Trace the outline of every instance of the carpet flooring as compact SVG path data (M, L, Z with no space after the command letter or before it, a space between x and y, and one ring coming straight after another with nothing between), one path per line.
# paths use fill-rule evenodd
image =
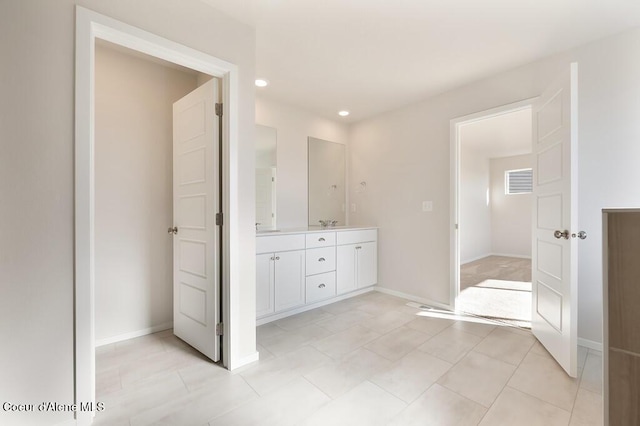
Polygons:
M460 273L460 293L457 300L457 310L469 314L483 317L524 328L530 328L531 314L531 261L527 259L515 258L500 256L489 256L482 259L462 265Z

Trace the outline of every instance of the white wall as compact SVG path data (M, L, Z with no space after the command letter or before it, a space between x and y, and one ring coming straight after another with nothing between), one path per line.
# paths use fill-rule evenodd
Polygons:
M310 136L342 144L347 144L348 137L347 126L339 122L323 118L299 108L257 96L255 109L256 115L256 124L277 128L277 228L303 227L308 225L307 172L307 138Z
M460 137L460 186L459 203L460 261L461 265L490 255L492 248L492 236L491 207L487 199L490 186L490 163L489 159L466 146L464 137Z
M3 348L0 352L0 400L24 403L50 401L73 403L74 223L74 98L75 3L79 4L127 23L233 63L239 67L239 106L238 187L239 217L230 219L238 224L240 235L231 248L241 267L232 279L231 287L237 290L237 298L232 302L241 322L234 325L238 340L234 341L236 360L255 353L255 299L254 166L253 139L255 118L254 97L255 31L197 0L111 0L56 0L5 0L0 3L0 50L4 59L0 84L3 101L0 105L0 193L2 197L0 212L2 218L0 246L0 336ZM54 424L74 419L72 413L35 413L9 414L0 410L0 424Z
M590 236L579 244L579 286L578 333L581 338L600 343L602 324L602 267L601 208L640 206L640 192L637 188L640 172L636 164L640 154L640 120L640 79L640 30L634 30L482 80L404 108L354 124L350 129L351 182L368 181L367 191L361 194L352 191L353 201L358 203L358 213L351 215L352 223L374 223L380 226L379 263L379 284L383 287L441 303L449 303L449 241L450 233L449 190L449 124L451 119L540 95L547 84L573 60L579 61L579 228ZM420 200L434 200L434 212L420 213Z
M510 170L515 170L533 167L532 155L521 155L512 157L494 158L490 160L491 197L491 250L492 254L531 258L532 238L532 194L505 194L505 171Z
M95 55L95 336L97 344L137 333L146 334L144 330L169 328L173 319L172 304L173 298L172 239L165 230L173 224L172 206L172 104L198 86L195 73L188 73L102 46L98 44Z

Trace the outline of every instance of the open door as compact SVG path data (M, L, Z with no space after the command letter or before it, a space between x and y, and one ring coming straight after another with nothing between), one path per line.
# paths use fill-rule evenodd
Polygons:
M577 226L577 65L573 63L543 94L535 103L533 109L533 150L535 161L534 184L532 271L532 332L570 376L577 377L577 243L576 235L583 239L584 233L572 234Z
M218 83L216 79L212 79L178 101L173 106L173 228L169 228L169 232L174 234L173 249L174 279L173 293L174 301L174 334L214 361L219 361L220 345L216 330L219 320L220 240L221 236L220 227L216 225L216 213L221 211L220 204L219 119L216 115L216 103L218 99Z

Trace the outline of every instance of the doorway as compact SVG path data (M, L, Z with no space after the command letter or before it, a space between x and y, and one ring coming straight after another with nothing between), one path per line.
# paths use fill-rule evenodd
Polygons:
M532 182L533 158L531 152L531 101L466 116L457 123L454 130L457 145L455 186L457 190L456 207L456 229L455 278L452 283L452 305L458 311L481 317L507 325L530 328L531 320L531 238Z
M221 156L223 167L221 171L222 189L222 210L226 218L237 212L237 158L232 154L237 150L238 138L238 125L236 116L238 97L238 71L236 66L190 48L183 46L83 8L76 6L76 54L75 210L75 360L75 399L77 403L95 402L95 229L94 110L94 65L95 39L101 39L221 79L223 104L229 112L222 117L224 131L221 141ZM238 314L235 292L229 284L230 279L237 271L237 253L230 251L231 243L239 240L237 225L223 228L222 241L223 272L221 301L224 314L223 320L231 331ZM223 358L233 369L234 363L241 362L231 356L238 343L227 333L222 335L223 347ZM77 412L77 424L90 424L94 412Z

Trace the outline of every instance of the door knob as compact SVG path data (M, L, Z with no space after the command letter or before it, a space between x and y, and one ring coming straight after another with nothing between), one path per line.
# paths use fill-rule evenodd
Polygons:
M586 239L587 237L587 233L584 231L580 231L576 234L572 234L572 237L575 238L577 237L578 238L582 240Z
M169 227L168 229L168 233L170 234L174 234L174 235L178 233L178 228L174 226L173 228Z
M562 239L560 238L569 239L569 234L570 234L568 230L560 231L561 230L556 230L554 233L554 237L557 239Z

